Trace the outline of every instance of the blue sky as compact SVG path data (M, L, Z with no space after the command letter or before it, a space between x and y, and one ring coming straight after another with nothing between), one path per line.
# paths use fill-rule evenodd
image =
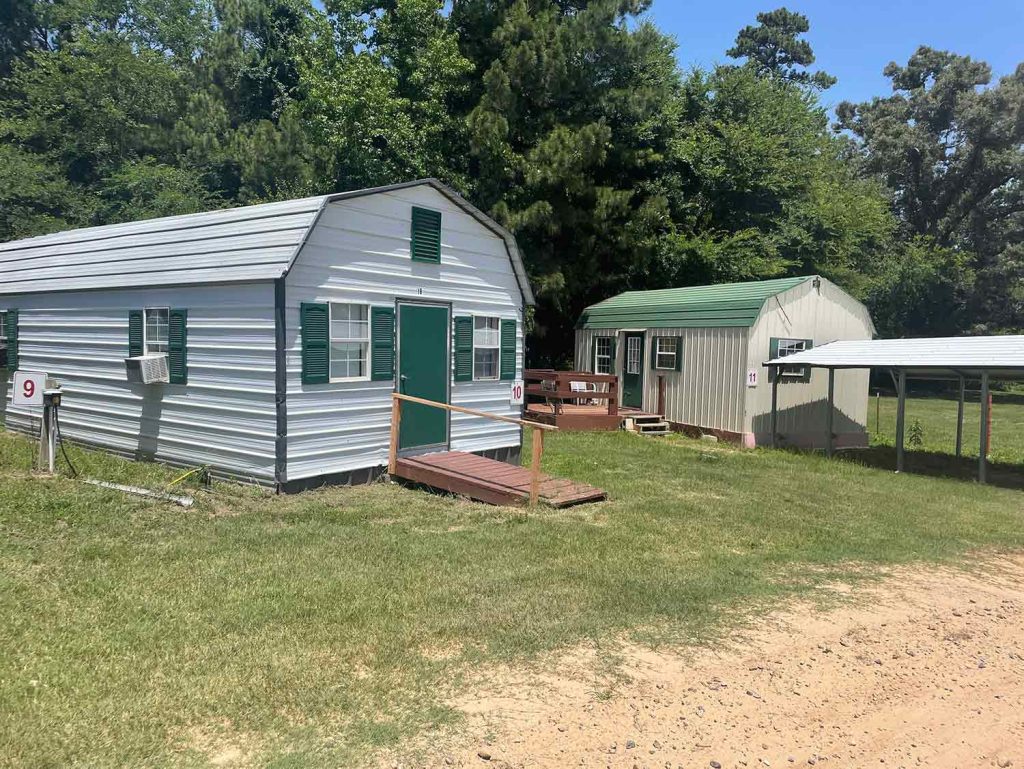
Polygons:
M756 13L782 6L807 15L812 26L808 37L817 57L816 65L840 79L837 85L823 94L823 102L831 107L843 100L861 101L890 93L889 85L881 70L892 59L903 64L919 45L924 44L988 61L996 77L1012 72L1018 62L1024 61L1024 0L759 0L655 0L649 16L678 42L677 57L684 68L727 61L725 53L742 27L756 22Z

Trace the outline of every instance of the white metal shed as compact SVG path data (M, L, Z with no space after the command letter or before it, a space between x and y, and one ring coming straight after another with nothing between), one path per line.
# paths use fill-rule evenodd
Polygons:
M185 465L206 465L220 474L290 489L324 482L370 478L387 463L391 393L400 387L410 394L503 415L519 414L509 399L509 380L522 378L524 308L534 302L513 236L441 182L430 180L283 202L70 231L0 244L0 348L6 348L7 376L0 372L0 420L14 430L33 431L40 415L11 405L9 374L15 369L43 371L63 384L62 429L69 438L129 455ZM519 454L520 430L472 416L410 411L402 422L402 447L405 452L450 448L506 458ZM127 382L125 357L166 355L168 381L159 385Z

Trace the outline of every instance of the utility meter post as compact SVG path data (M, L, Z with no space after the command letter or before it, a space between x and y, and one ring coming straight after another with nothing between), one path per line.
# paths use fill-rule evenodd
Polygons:
M40 467L46 467L49 474L54 474L55 468L57 445L57 410L61 404L62 389L54 383L48 382L49 387L43 392L43 425L40 446Z

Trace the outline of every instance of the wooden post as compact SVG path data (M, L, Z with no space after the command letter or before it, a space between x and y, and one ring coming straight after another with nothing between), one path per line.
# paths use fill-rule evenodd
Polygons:
M400 433L399 431L401 418L402 400L393 395L390 438L388 473L394 476L397 472L398 447Z
M834 454L834 397L835 375L835 369L830 367L828 370L828 394L827 401L826 430L827 434L826 453L827 457L832 458Z
M771 417L770 421L771 439L770 444L772 448L776 448L778 444L778 392L779 370L778 366L771 366L767 369L772 380L771 399Z
M989 373L984 371L981 378L981 399L980 438L978 480L984 485L987 481L987 455L990 432L989 416L986 412L986 406L989 402L990 397L989 384Z
M905 421L906 389L906 370L900 369L898 373L897 382L897 393L898 397L897 410L896 433L895 437L896 445L896 473L902 472L904 468L904 443Z
M959 381L959 391L957 420L956 443L956 457L960 458L962 454L963 422L965 398L965 377L960 374Z
M617 416L619 412L618 383L618 379L617 377L609 381L609 396L610 394L608 412L609 416Z
M534 427L531 434L532 442L531 478L530 495L530 506L535 506L539 503L540 472L541 460L543 452L543 446L544 430Z

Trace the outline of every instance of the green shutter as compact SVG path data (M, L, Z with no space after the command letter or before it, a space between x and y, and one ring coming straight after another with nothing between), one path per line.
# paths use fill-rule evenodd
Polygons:
M144 325L144 314L142 310L131 310L128 314L128 353L129 357L140 357L143 353Z
M454 317L454 380L458 382L463 381L473 381L473 318L468 316Z
M675 337L676 343L676 348L675 371L679 372L682 370L683 348L683 342L682 337Z
M516 333L517 325L516 320L501 320L501 326L500 343L501 347L500 354L500 380L514 380L516 373L516 349L517 337Z
M19 314L19 310L9 310L7 313L7 331L8 337L7 366L8 370L13 371L19 368L19 323L18 318Z
M169 382L173 384L186 384L188 377L187 354L187 309L169 309L168 345L168 356Z
M441 212L417 207L412 207L411 255L413 260L439 263L441 258Z
M329 306L325 303L307 303L303 302L300 309L302 357L302 384L320 384L329 382Z
M651 369L657 370L658 337L655 336L650 338L650 349L651 353L650 362Z
M394 379L395 365L395 310L391 307L371 307L371 379L375 381L388 381Z
M616 374L616 364L617 360L616 355L617 341L617 337L610 337L610 374Z

